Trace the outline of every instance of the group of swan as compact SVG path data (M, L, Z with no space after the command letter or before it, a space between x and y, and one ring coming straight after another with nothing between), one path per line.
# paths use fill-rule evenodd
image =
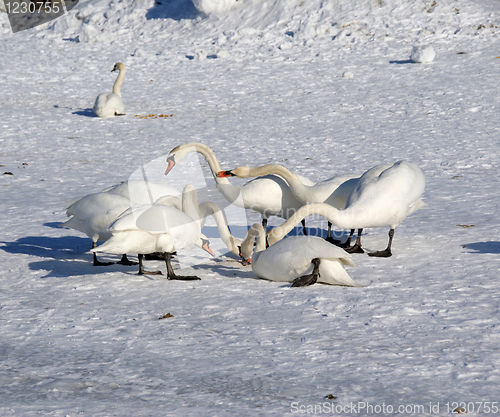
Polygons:
M208 245L208 240L201 232L201 226L202 220L199 215L199 210L195 187L189 184L184 189L182 197L182 209L173 205L164 204L163 198L153 204L132 206L115 219L108 228L112 236L98 247L91 250L93 252L103 252L116 254L129 253L137 253L139 261L139 274L161 274L160 271L149 272L143 269L143 254L159 253L163 254L167 270L167 278L171 280L198 280L198 276L184 276L176 275L171 265L172 253L196 245L214 255ZM171 200L171 196L167 196L167 200Z
M229 202L259 212L263 219L262 226L253 224L241 246L241 256L245 259L250 257L256 237L257 243L252 259L252 269L258 277L280 281L292 281L294 286L309 285L317 281L340 285L357 285L347 274L344 265L354 265L347 252L364 252L361 246L361 233L364 228L390 226L389 241L385 250L368 253L372 257L392 257L391 247L395 228L409 215L424 205L421 199L425 185L423 173L416 164L401 160L393 164L381 164L370 169L360 176L346 175L315 183L294 174L281 165L272 164L254 168L240 167L226 171L222 171L213 151L206 145L199 143L188 143L176 147L168 154L166 175L189 153L198 152L207 160L219 189ZM322 239L305 236L283 239L300 221L305 232L305 218L313 214L321 215L328 220L329 232L332 224L343 229L350 229L351 233L346 243L347 251L325 243ZM267 244L272 246L266 249L265 228L269 215L277 215L287 220L283 224L267 231ZM227 177L238 177L242 178L259 177L239 187L230 183ZM357 228L358 234L355 246L349 247L351 237Z
M317 183L299 177L279 165L267 165L255 168L241 167L223 172L216 157L209 147L200 143L189 143L173 148L167 159L166 175L189 153L197 152L205 158L220 191L228 201L242 207L255 210L262 215L262 224L253 224L243 242L231 234L223 211L213 202L198 203L196 191L192 185L187 185L182 194L182 204L179 199L180 194L175 188L162 184L149 183L142 195L133 181L125 182L101 192L86 196L69 206L67 212L71 217L64 225L84 232L92 241L93 265L103 265L96 258L96 252L121 254L123 263L128 263L125 253L137 253L139 260L139 274L148 274L143 265L143 254L161 253L166 265L168 279L198 280L197 276L177 276L170 263L172 253L195 244L211 253L206 238L201 231L207 216L212 215L216 221L221 238L231 252L250 262L256 276L269 280L292 282L292 286L310 285L316 282L354 286L358 285L347 273L344 267L355 265L346 251L319 238L306 235L284 238L297 224L313 214L322 215L331 224L343 229L359 230L356 245L347 251L361 251L361 233L363 228L390 226L389 241L386 250L370 253L371 256L392 256L391 247L395 228L408 216L424 204L420 198L424 190L425 181L422 172L415 164L405 161L375 166L360 176L344 176ZM274 214L286 220L281 225L266 231L267 218ZM259 177L240 187L230 183L227 177ZM97 241L106 240L101 246L97 246ZM141 196L133 201L131 194Z
M84 232L92 241L93 266L109 265L113 262L100 262L96 256L97 252L122 254L122 258L118 263L126 265L138 264L128 260L126 253L137 253L139 262L139 274L151 274L143 268L143 255L160 253L166 261L168 279L197 279L193 277L178 277L173 271L170 261L172 253L192 245L197 245L212 255L208 240L201 232L201 228L209 215L214 217L222 240L233 254L239 255L241 241L230 233L225 215L215 203L205 202L198 205L196 190L190 183L184 189L181 202L177 189L161 182L128 180L98 193L90 194L70 204L66 211L70 219L60 225ZM103 245L97 246L97 241L105 241Z
M117 71L119 72L112 89L112 93L102 93L97 97L92 111L99 117L104 118L115 116L124 115L125 108L121 96L121 87L125 74L125 67L123 63L119 62L114 65L112 72Z

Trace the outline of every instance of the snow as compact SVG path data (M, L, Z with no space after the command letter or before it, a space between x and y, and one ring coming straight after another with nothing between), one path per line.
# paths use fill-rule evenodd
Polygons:
M331 414L336 415L447 415L462 405L471 415L498 414L500 285L500 240L498 166L500 96L497 87L500 74L498 2L373 0L239 1L231 10L200 13L189 0L86 0L58 20L13 35L5 15L0 16L1 165L0 316L1 329L0 408L1 416L202 416ZM395 232L392 257L384 260L353 254L356 265L348 274L365 287L353 288L318 285L296 289L282 283L259 280L232 255L224 254L211 221L202 229L218 250L212 259L195 246L179 252L174 269L202 277L200 282L178 282L137 275L136 266L92 267L89 238L73 230L60 228L67 204L79 196L101 191L144 171L162 177L167 153L180 143L204 142L213 149L224 169L277 162L315 181L336 175L361 173L377 164L405 159L417 163L426 176L425 207L405 219ZM121 90L127 115L103 120L93 116L91 108L98 94L113 87L115 62L123 62L128 70ZM204 159L195 157L193 165L179 165L171 184L179 191L190 182L220 204ZM366 229L362 240L368 251L386 248L387 229ZM417 66L408 59L415 45L432 45L436 55L432 62ZM236 234L260 217L252 212L244 220L236 208L230 222ZM326 222L317 217L307 222L312 233L325 232ZM150 261L148 269L164 269L164 263ZM102 255L101 260L119 260L116 255ZM347 238L347 231L337 231L337 237Z
M423 46L418 46L414 47L410 56L410 60L414 62L415 63L428 63L433 61L435 57L435 52L431 45L427 45Z

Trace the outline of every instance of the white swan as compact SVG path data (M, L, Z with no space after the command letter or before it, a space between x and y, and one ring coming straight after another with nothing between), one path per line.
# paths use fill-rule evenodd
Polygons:
M255 167L242 166L231 170L225 171L221 171L216 175L219 177L227 177L234 176L244 178L259 177L272 174L281 176L287 183L293 194L303 205L306 204L322 202L329 204L339 209L344 209L349 195L356 185L360 176L348 175L334 177L317 183L307 184L302 181L300 177L293 173L284 166L277 164L268 164L263 166ZM340 243L340 241L334 240L331 236L331 223L328 221L328 232L326 240L332 243Z
M405 161L400 161L379 173L380 167L375 167L365 173L359 180L357 185L351 193L348 199L344 210L339 210L324 203L316 203L307 205L303 207L284 223L268 232L268 241L270 245L282 239L301 220L311 214L319 214L337 226L344 229L358 229L358 238L356 243L361 251L361 232L363 228L390 226L388 246L385 250L369 253L370 256L387 257L392 256L391 247L395 228L408 216L425 205L421 199L425 186L425 179L423 173L416 164Z
M96 247L98 241L103 241L110 238L111 234L108 230L109 225L121 214L130 207L130 203L129 199L121 195L103 192L88 195L81 198L70 204L67 208L66 213L71 218L59 226L64 227L68 227L85 233L92 241L92 248ZM93 266L100 266L109 265L114 262L105 263L98 261L96 254L94 252L93 257ZM119 263L130 265L126 255L122 255L122 259Z
M93 109L94 112L98 117L105 118L124 114L124 105L121 96L121 86L126 72L124 64L119 62L114 65L112 71L120 71L114 83L112 93L101 93L96 99Z
M175 207L159 204L136 206L132 207L120 216L110 225L109 229L112 234L111 238L99 247L92 249L92 252L125 253L137 253L139 257L139 274L162 274L158 271L154 272L145 271L142 264L143 254L163 252L167 270L167 278L171 280L198 280L197 276L179 276L175 274L171 265L171 259L173 252L186 248L192 245L198 245L213 255L208 245L208 241L201 233L201 221L197 219L198 207L195 188L190 184L184 188L182 203L183 212Z
M327 242L323 239L313 236L299 236L289 237L278 242L266 249L265 231L261 225L255 223L249 230L241 248L243 258L247 260L252 252L251 263L253 272L260 278L282 282L292 282L292 287L311 285L318 282L334 285L359 286L350 276L345 269L345 265L356 266L349 255L342 249ZM257 243L254 248L255 237L257 237Z
M188 154L192 152L198 152L205 158L209 165L215 180L218 188L228 201L235 204L240 207L254 210L261 214L263 227L266 227L268 217L275 215L286 219L290 217L296 210L302 206L301 202L295 198L289 187L283 179L277 176L269 176L251 181L240 187L230 183L227 178L218 178L216 174L222 170L215 155L209 147L200 143L188 143L176 147L169 154L167 161L168 165L165 174L168 174L174 166ZM302 180L308 184L313 184L305 178Z

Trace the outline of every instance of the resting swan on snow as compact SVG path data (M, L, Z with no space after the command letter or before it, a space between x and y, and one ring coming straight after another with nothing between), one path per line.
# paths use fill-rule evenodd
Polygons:
M112 93L101 93L96 99L93 109L94 113L99 117L104 118L115 116L124 115L124 105L121 96L121 87L125 73L125 66L121 63L116 63L111 71L120 71L114 83Z
M169 154L167 161L168 165L165 174L168 174L174 166L188 154L192 152L198 152L205 158L209 165L218 187L221 192L228 201L240 207L254 210L261 214L263 227L266 227L268 216L275 215L287 219L299 208L303 205L293 194L284 180L277 176L269 176L264 178L260 178L249 182L240 187L230 183L227 178L218 178L217 173L222 170L218 161L212 150L206 145L199 143L189 143L175 147ZM304 178L302 180L311 186L313 183ZM303 223L303 229L305 233L305 226Z
M355 245L362 253L361 244L361 232L363 228L390 226L388 247L384 250L369 253L370 256L387 257L392 256L391 247L395 228L408 216L425 205L421 199L425 186L425 179L423 173L416 164L405 161L400 161L380 172L380 166L375 167L363 174L348 198L345 209L340 210L324 203L316 203L307 205L303 207L284 223L268 232L268 241L270 245L282 239L302 219L312 214L319 214L338 227L345 229L358 229L358 237Z
M144 270L142 263L143 254L158 253L163 253L167 271L167 279L172 280L199 280L197 276L179 276L175 274L171 264L171 259L173 252L183 249L195 244L213 255L208 245L208 241L205 236L201 234L201 221L198 217L198 205L195 188L189 184L184 188L182 200L182 211L175 207L159 204L136 206L132 207L116 219L109 228L113 236L100 246L92 250L92 252L125 253L137 253L139 257L139 274L161 274L160 271L150 272Z
M251 254L251 264L253 272L260 278L281 282L292 282L292 287L312 285L317 282L335 285L355 286L359 285L349 276L345 269L345 265L355 266L349 255L342 249L327 242L323 239L313 236L295 236L284 239L274 244L266 249L265 229L259 224L254 224L250 229L241 246L241 253L243 258L248 260ZM255 237L257 241L254 249Z

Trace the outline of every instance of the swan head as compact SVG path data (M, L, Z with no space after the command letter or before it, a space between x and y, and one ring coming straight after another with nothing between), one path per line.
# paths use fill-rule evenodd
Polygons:
M246 259L243 254L241 245L240 245L238 246L237 246L239 253L239 257L241 258L241 262L243 266L246 266L251 264L251 258Z
M178 162L179 162L187 155L192 152L196 152L196 145L198 144L192 143L187 143L189 144L180 145L171 150L166 160L167 164L165 175L169 175L168 174Z
M119 62L117 63L116 63L111 71L111 72L118 71L124 71L125 69L125 67L123 63Z
M197 243L196 241L196 246L198 246L202 249L207 252L211 255L215 257L215 255L213 251L211 250L210 245L209 239L203 234L200 234L200 238L199 239Z
M217 173L217 177L221 178L228 177L236 177L245 178L252 177L252 175L250 175L250 170L251 168L246 166L242 166L231 170L225 171L220 171Z

